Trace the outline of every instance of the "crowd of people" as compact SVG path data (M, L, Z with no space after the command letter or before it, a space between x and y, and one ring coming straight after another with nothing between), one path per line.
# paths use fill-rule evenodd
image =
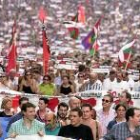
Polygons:
M0 117L9 117L9 123L6 129L8 137L15 137L18 135L22 135L39 134L40 136L47 135L53 135L85 140L98 140L102 138L105 140L115 139L116 140L126 140L126 138L136 136L134 135L139 135L140 131L139 123L140 121L140 110L134 106L136 101L132 99L132 91L139 91L140 87L140 78L136 81L129 77L128 71L120 71L119 67L113 67L108 74L98 73L94 72L90 68L80 64L77 71L73 70L69 70L63 69L61 70L55 69L53 61L50 61L48 69L48 74L43 76L41 72L42 70L41 66L34 61L31 63L29 59L24 62L24 75L20 76L15 70L11 70L8 75L2 75L0 84L1 89L5 89L14 90L20 92L21 97L19 100L20 113L12 109L12 99L7 96L3 97L1 108ZM94 105L87 101L86 103L82 101L83 97L78 93L83 93L83 94L87 92L91 94L90 98L94 96L96 101L96 94L92 96L95 91L101 92L100 97L102 100L101 109L95 109L98 105L94 104ZM51 97L68 97L69 101L60 101L53 109L48 105ZM40 96L38 103L34 101L27 98L26 94L33 95L28 97L32 98L34 96ZM102 94L102 91L106 91L106 94ZM119 94L114 94L114 91Z
M112 55L112 52L116 52L127 42L131 41L137 33L139 36L139 25L140 27L139 18L140 20L139 13L139 0L130 1L132 0L127 0L127 4L124 0L114 1L108 0L106 1L98 0L91 1L93 0L77 0L79 1L72 0L66 1L68 0L60 0L56 1L50 0L44 0L38 1L34 0L30 1L24 0L15 0L13 1L9 0L5 1L1 0L0 3L0 7L1 13L0 11L1 18L0 25L1 25L0 29L1 33L0 37L1 49L3 48L2 54L4 57L6 53L4 49L9 47L9 41L11 37L11 28L13 23L13 19L15 19L15 15L18 13L20 33L18 38L19 42L18 46L19 46L20 50L18 53L22 55L25 51L20 51L26 47L28 48L32 47L33 48L39 49L41 45L40 40L41 42L41 25L38 18L38 12L41 5L44 5L45 9L47 12L46 22L47 34L49 39L50 45L53 51L54 52L62 47L63 49L70 48L74 48L79 47L77 46L81 44L79 40L74 46L73 40L70 39L68 33L67 35L67 30L62 23L69 20L75 15L76 15L79 4L81 4L85 7L86 17L86 24L85 28L81 29L81 33L88 33L87 29L90 30L92 29L96 21L102 16L104 17L101 23L101 35L100 39L101 45L100 51L105 54L109 54ZM139 39L135 46L136 50L139 50ZM79 38L80 41L82 37Z
M105 1L99 0L32 0L0 0L0 50L2 61L0 57L0 95L2 96L0 116L0 139L10 138L14 138L19 135L29 135L38 134L41 138L45 135L50 135L59 136L81 140L140 140L140 108L137 108L134 98L140 99L140 62L139 47L140 42L138 38L140 34L139 10L140 4L139 0L127 0L127 2L123 0L114 1L108 0ZM46 30L49 42L51 54L47 69L47 73L44 73L42 62L41 24L38 18L38 11L42 5L47 12L45 22ZM85 51L81 43L82 38L92 29L95 23L102 16L99 39L101 45L98 51L94 56L90 55L88 51ZM86 22L84 27L79 27L80 35L76 41L70 38L67 31L62 22L69 21L76 15L79 5L84 6L85 10ZM5 72L7 61L7 50L9 46L9 41L11 37L11 30L15 19L18 25L17 27L18 33L17 41L18 51L17 65L16 69L11 69L9 73ZM117 54L121 47L134 38L137 40L134 46L134 53L129 60L130 65L124 66L119 64ZM14 91L15 94L19 93L18 104L15 108L10 91ZM54 107L50 106L51 99L60 99ZM88 97L94 99L95 103L83 100ZM7 124L2 125L6 117ZM37 97L37 101L33 101L33 97ZM101 99L101 105L97 103Z
M139 137L140 133L140 109L135 107L129 104L127 94L130 96L129 93L125 92L125 97L120 97L119 102L115 103L113 101L113 96L109 94L104 95L102 99L102 108L98 111L93 108L93 106L88 103L83 103L80 97L76 96L70 97L69 101L68 103L60 102L56 108L52 110L48 107L49 99L45 97L40 97L38 103L37 108L28 98L24 96L19 99L19 108L20 108L19 112L15 112L12 108L12 102L11 98L7 96L3 98L1 107L4 110L0 112L0 117L6 117L10 118L7 125L5 134L7 133L6 137L14 138L21 135L30 135L37 134L40 136L49 135L60 136L68 138L87 140L98 140L102 138L105 140L129 140L130 138ZM0 130L0 135L3 136L3 127Z

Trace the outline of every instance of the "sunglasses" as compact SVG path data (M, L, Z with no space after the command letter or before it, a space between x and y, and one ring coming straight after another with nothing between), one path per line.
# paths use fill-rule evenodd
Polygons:
M109 103L111 101L103 99L102 98L102 102Z

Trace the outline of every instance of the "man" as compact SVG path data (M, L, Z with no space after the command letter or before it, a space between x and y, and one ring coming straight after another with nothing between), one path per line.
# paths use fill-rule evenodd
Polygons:
M93 137L91 129L87 126L82 124L81 123L83 113L82 112L79 108L75 108L70 111L69 119L70 117L71 124L63 127L59 129L61 130L60 131L58 135L61 136L68 138L71 138L81 140L79 139L86 140L93 140Z
M58 122L57 124L57 119L54 113L52 112L47 113L45 116L45 121L46 121L45 125L46 123L45 130L46 135L56 135L57 136L59 132L60 128L60 124Z
M39 100L38 107L39 105L39 108L36 113L36 119L40 121L41 122L45 122L45 116L46 112L49 112L50 110L51 109L47 108L49 102L48 98L44 97L41 97Z
M117 73L116 82L113 82L112 85L112 89L110 90L115 91L118 93L120 93L125 90L131 91L130 90L129 84L125 81L123 81L123 76L121 72L119 72Z
M87 91L91 90L93 91L96 90L94 91L98 90L102 90L102 84L100 80L98 80L98 76L97 73L90 73L89 80L90 81L85 82L85 83L82 87L82 91Z
M127 108L128 106L128 108L132 106L133 105L133 101L131 99L131 94L126 90L122 92L119 98L119 100L116 100L115 103L116 104L122 103L126 105Z
M92 132L93 135L95 140L97 139L98 140L100 137L101 139L102 134L101 133L101 126L100 126L98 121L92 119L92 112L93 114L92 110L92 106L89 104L83 104L82 107L83 116L82 120L82 124L89 126L91 128Z
M111 108L113 103L113 97L109 94L106 95L105 94L102 100L102 106L103 108L97 112L98 120L101 124L102 128L102 133L104 136L107 132L107 127L109 122L112 121L112 120L115 116L115 111Z
M12 124L22 118L23 116L22 110L21 110L22 111L17 114L11 117L11 118L8 124L6 131L8 132L9 129L11 125ZM30 101L29 100L27 97L21 97L19 100L19 105L20 109L22 108L23 104L25 104Z
M104 80L103 85L103 89L109 91L107 90L112 90L112 85L115 81L116 83L116 71L112 70L111 70L109 74L109 77Z
M57 119L61 126L65 126L65 125L69 124L68 116L68 112L69 108L67 104L63 102L62 102L58 105L57 118Z
M128 72L124 71L126 72L123 72L123 80L127 82L129 86L130 89L133 90L135 82L134 81L131 77L130 79Z
M125 140L129 137L130 137L134 134L140 134L140 109L138 108L132 107L134 108L129 108L126 112L125 119L126 117L126 122L124 122L117 124L104 136L103 140Z
M45 131L45 125L37 120L35 118L35 106L31 103L27 102L29 103L23 104L22 108L23 114L23 118L19 120L12 124L8 132L8 136L11 138L15 138L18 135L30 135L37 134L41 136L43 136Z
M81 101L80 98L73 96L75 97L71 97L69 101L70 110L71 109L75 109L73 108L79 107L80 109L81 105Z

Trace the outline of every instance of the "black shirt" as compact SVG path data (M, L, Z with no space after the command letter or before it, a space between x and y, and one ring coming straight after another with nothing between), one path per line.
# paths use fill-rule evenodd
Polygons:
M63 95L67 95L72 92L72 90L70 86L68 87L63 87L63 85L61 85L60 89L60 93L65 94Z
M94 140L91 129L89 129L91 128L87 126L82 124L76 127L75 127L70 124L70 125L65 126L61 128L60 129L58 136L66 137L67 138L71 138L79 140L79 139L86 140Z
M4 113L6 112L3 111L1 112L0 113L0 117L12 117L14 115L8 115Z

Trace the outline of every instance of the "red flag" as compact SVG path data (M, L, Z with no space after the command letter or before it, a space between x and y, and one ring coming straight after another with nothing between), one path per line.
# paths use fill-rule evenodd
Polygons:
M11 69L16 69L16 64L17 52L16 54L17 50L16 52L17 49L15 43L13 43L10 48L10 51L8 55L8 62L6 70L7 73L9 73Z
M78 11L78 22L80 22L84 24L85 24L85 8L81 5L80 4Z
M8 59L8 63L6 68L6 72L9 73L11 69L16 69L16 64L17 52L16 41L16 37L17 33L16 32L17 28L16 21L15 19L12 29L12 38L10 42L10 46L9 53L7 57Z
M46 35L45 28L44 26L43 28L43 32L42 30L43 37L42 41L43 39L43 73L44 75L47 74L48 68L48 64L50 56L50 52L48 43L48 39Z
M99 18L96 22L94 26L97 30L97 34L99 34L100 30L101 18L102 20L103 16Z
M46 15L45 11L43 7L40 7L39 14L39 18L42 23L44 23L44 22Z

